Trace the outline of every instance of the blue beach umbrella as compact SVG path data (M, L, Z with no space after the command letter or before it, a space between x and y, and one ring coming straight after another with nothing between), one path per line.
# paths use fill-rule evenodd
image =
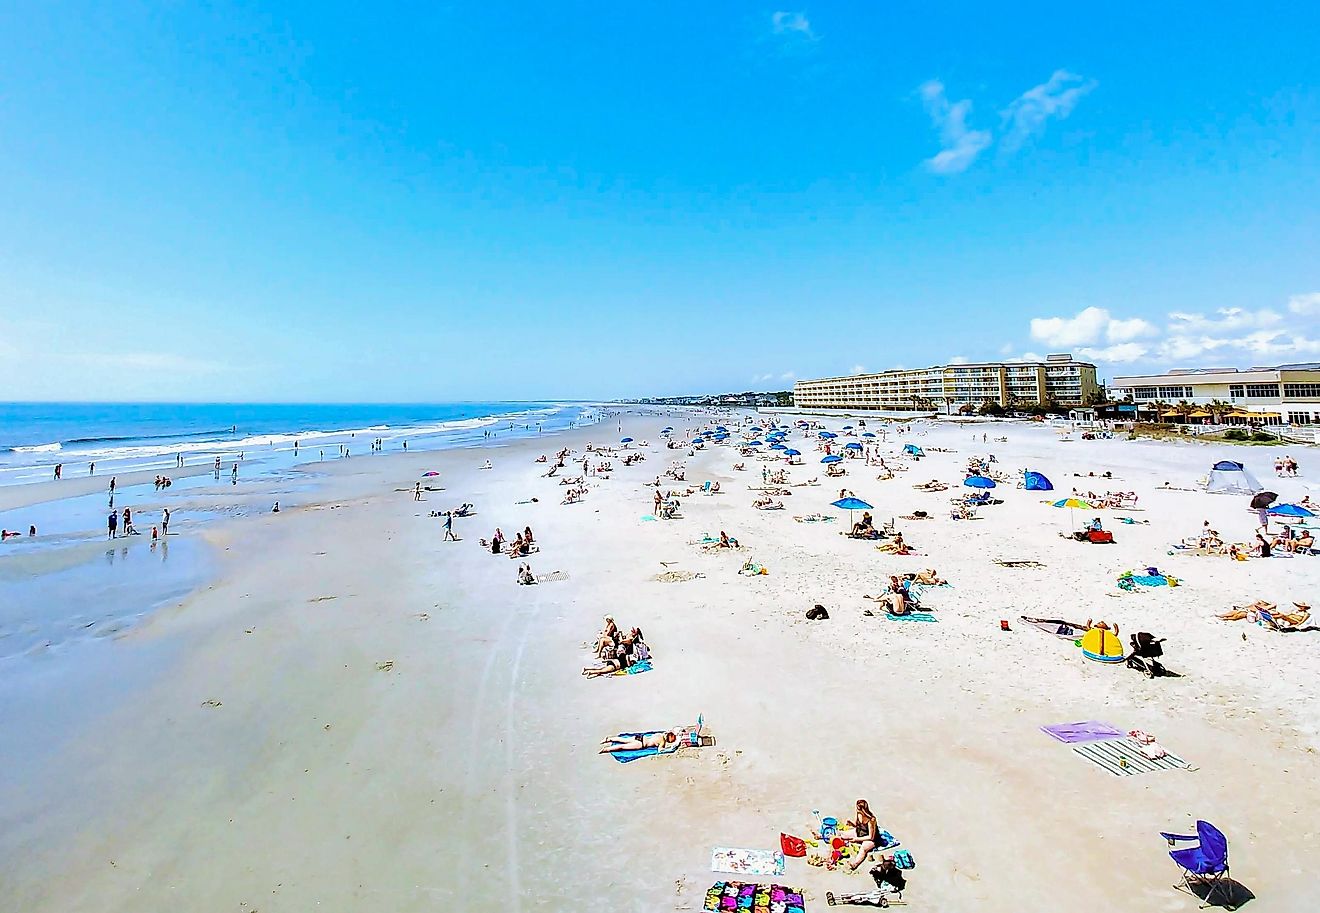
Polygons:
M852 517L853 510L868 510L872 509L872 505L862 500L855 497L846 497L832 502L832 506L842 509L848 509L850 514L849 521L851 526L853 522Z
M852 430L854 426L850 425L844 425L842 430Z
M843 457L836 455L828 455L821 459L821 464L829 464L842 461Z
M770 449L781 450L787 449L785 444L780 443L776 442L770 444Z
M1286 503L1276 505L1269 508L1268 513L1275 516L1280 516L1302 518L1314 517L1315 513L1297 504Z
M836 438L837 434L827 431L819 431L819 437L829 439Z
M624 443L624 444L633 442L634 439L630 437L620 438L620 443Z
M745 442L742 446L751 447L757 447L762 446L762 442L759 440L752 440L754 441Z
M874 438L877 436L871 432L864 432L861 437L868 438Z
M862 445L857 442L850 442L844 445L845 450L846 449L859 451L863 449Z
M984 476L974 476L966 477L963 484L968 487L987 489L995 488L996 484L994 480Z
M793 449L786 449L784 452L785 456L792 457L801 455L800 451Z

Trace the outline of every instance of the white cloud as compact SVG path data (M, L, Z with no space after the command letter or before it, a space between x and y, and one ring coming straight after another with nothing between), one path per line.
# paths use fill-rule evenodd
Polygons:
M1288 306L1291 313L1306 316L1320 316L1320 292L1295 295L1290 297Z
M1105 308L1087 307L1071 318L1061 317L1033 318L1030 323L1030 335L1034 339L1054 347L1090 345L1103 341L1114 343L1126 343L1144 337L1158 334L1156 326L1141 318L1116 319Z
M1267 308L1253 311L1240 308L1227 308L1218 310L1209 316L1200 313L1174 312L1168 315L1170 321L1169 332L1229 332L1246 329L1265 329L1276 326L1282 321L1282 315Z
M1106 363L1130 363L1140 361L1150 353L1150 348L1142 343L1127 342L1100 348L1088 347L1081 347L1076 351L1079 357L1090 361Z
M762 383L773 379L774 375L769 373L758 375L753 375L751 379L751 383Z
M850 373L854 375L859 375L867 373L867 369L862 365L858 364L854 365Z
M949 364L969 364L969 359L965 356L958 355L960 356L954 356L949 359Z
M939 80L931 80L922 85L919 90L924 104L933 124L940 132L942 150L924 163L930 171L940 174L955 174L966 170L984 150L990 146L993 140L990 132L969 129L966 122L972 106L971 101L966 99L951 104L946 96L944 86Z
M787 371L780 375L780 380L787 381L792 381L796 379L796 374L792 371Z
M810 22L804 12L774 11L771 17L771 26L774 34L803 38L814 41L817 37L813 31Z
M1012 102L1001 113L1005 127L1003 146L1007 151L1015 151L1033 137L1042 133L1051 118L1063 119L1069 115L1082 97L1096 87L1096 82L1061 69L1055 71L1046 82L1029 89Z

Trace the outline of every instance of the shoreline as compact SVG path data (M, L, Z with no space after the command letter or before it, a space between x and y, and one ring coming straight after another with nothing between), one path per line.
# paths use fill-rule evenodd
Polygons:
M1320 666L1308 641L1212 621L1210 609L1263 594L1279 600L1320 583L1320 559L1232 562L1164 555L1167 542L1208 517L1231 531L1252 520L1235 499L1154 488L1166 473L1181 481L1205 461L1203 452L1121 441L1061 443L1028 427L1004 426L1010 442L992 445L1005 469L1040 468L1063 494L1102 465L1143 495L1139 523L1117 526L1115 546L1085 546L1058 537L1070 518L1009 486L979 521L897 522L924 555L897 558L838 535L840 524L795 524L791 515L826 510L840 484L875 504L878 519L944 506L948 496L913 492L912 482L950 477L976 446L958 428L923 428L914 440L943 447L887 483L853 466L843 481L826 480L807 447L794 481L820 475L820 487L792 488L785 511L753 511L750 472L733 472L731 450L668 451L658 446L661 418L624 416L625 434L652 442L644 462L589 481L586 501L562 507L536 443L338 462L302 505L209 527L219 566L214 585L156 614L115 644L170 653L166 677L123 701L70 743L45 776L77 783L76 794L46 798L2 819L0 869L16 909L69 912L160 908L185 895L262 909L432 909L438 899L473 910L566 909L619 896L643 909L699 910L713 846L773 847L780 831L804 835L814 807L845 813L863 795L919 861L904 899L931 909L1044 909L1066 891L1080 910L1115 910L1136 895L1174 911L1195 906L1168 888L1175 875L1156 833L1204 816L1229 832L1236 876L1260 896L1261 909L1302 909L1314 840L1288 826L1311 809L1294 787L1320 772ZM1083 661L1068 646L1016 624L1017 614L1101 614L1169 638L1167 664L1183 678L1157 680ZM1095 718L1149 731L1199 769L1112 779L1037 731L1045 723ZM645 629L657 666L647 675L586 681L577 672L604 613ZM930 594L937 625L898 624L860 614L883 575L935 565L955 586ZM693 721L702 713L716 746L621 766L594 753L602 735ZM537 574L562 571L568 579L519 588L515 562L480 549L478 537L533 526L542 550L529 559ZM676 461L687 465L686 487L719 480L722 494L682 497L682 520L648 523L652 479ZM791 863L780 882L805 887L811 910L863 881ZM1122 568L1155 561L1186 579L1177 588L1125 595L1112 582ZM443 488L418 505L405 490L423 461L438 462ZM687 543L725 528L746 546L740 555L707 553ZM449 545L429 511L476 503ZM557 436L555 448L618 437L610 423ZM992 557L1037 557L1044 570L998 568ZM769 567L766 577L736 575L746 556ZM827 604L831 620L806 622L810 604ZM703 575L671 584L658 578L669 570ZM1037 860L1067 856L1074 865L1041 869ZM1103 850L1124 846L1121 868Z

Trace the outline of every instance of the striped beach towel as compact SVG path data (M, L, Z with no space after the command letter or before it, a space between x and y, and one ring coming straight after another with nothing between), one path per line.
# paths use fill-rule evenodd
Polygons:
M1072 751L1115 776L1129 776L1146 773L1156 770L1187 769L1188 765L1185 760L1169 752L1162 758L1153 760L1142 754L1139 746L1132 738L1125 738L1093 742L1075 746Z

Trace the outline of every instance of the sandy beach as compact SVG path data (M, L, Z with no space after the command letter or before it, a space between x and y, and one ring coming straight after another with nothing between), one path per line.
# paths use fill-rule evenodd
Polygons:
M714 846L778 849L780 832L807 838L819 812L845 820L860 796L916 860L903 901L922 910L1194 910L1158 832L1190 833L1197 818L1214 822L1229 838L1233 876L1259 911L1312 909L1320 735L1320 632L1279 633L1214 615L1250 600L1314 601L1320 556L1233 559L1169 553L1207 520L1232 541L1250 541L1256 521L1243 496L1192 491L1216 459L1241 459L1282 502L1302 499L1316 470L1313 450L1292 447L1302 477L1274 479L1272 449L1080 438L1026 422L920 422L876 447L900 471L887 481L855 459L842 479L826 479L813 438L793 433L806 464L791 467L784 511L753 510L764 462L726 447L666 450L660 429L705 426L707 414L651 411L564 433L488 447L341 461L316 467L322 478L286 511L233 518L200 531L218 563L212 583L115 638L124 666L141 670L36 764L0 778L0 910L48 913L135 911L563 910L698 911L712 882L734 877L709 870ZM1101 620L1164 637L1169 679L1086 660L1072 644L1019 622L1021 615ZM1115 777L1039 729L1085 719L1148 732L1188 767ZM655 659L651 673L585 679L589 643L606 614L643 629ZM622 764L596 753L604 736L694 723L700 715L716 744ZM1052 478L1055 492L1027 491L1005 481L974 520L950 519L969 457L990 454L1011 479L1030 468ZM606 457L614 471L586 478L586 498L570 505L538 455L615 443L619 424L635 443ZM952 584L922 594L935 623L887 621L869 600L893 575L930 567ZM892 520L918 554L897 557L845 536L849 513L829 506L844 488L872 504L877 523ZM785 875L759 879L803 888L808 911L826 909L826 894L871 890L871 879L788 860ZM545 582L519 587L516 561L481 548L479 538L532 527L541 550L526 559ZM1137 510L1072 512L1042 503L1072 490L1136 492ZM683 464L687 481L662 480L662 491L719 482L720 493L683 495L678 519L651 521L655 477ZM1121 590L1118 575L1154 565L1178 586ZM1095 546L1059 535L1098 515L1117 541ZM467 501L477 516L455 520L458 542L443 542L441 512ZM692 543L726 530L743 548L707 550ZM413 500L413 483L433 468L443 489ZM31 505L49 496L33 485L6 503ZM769 572L751 578L737 573L749 557ZM900 457L905 442L926 448L920 462ZM945 493L913 490L932 478L950 484ZM838 518L826 524L794 521L818 511ZM805 620L813 604L827 607L829 620ZM10 732L3 754L23 751Z

